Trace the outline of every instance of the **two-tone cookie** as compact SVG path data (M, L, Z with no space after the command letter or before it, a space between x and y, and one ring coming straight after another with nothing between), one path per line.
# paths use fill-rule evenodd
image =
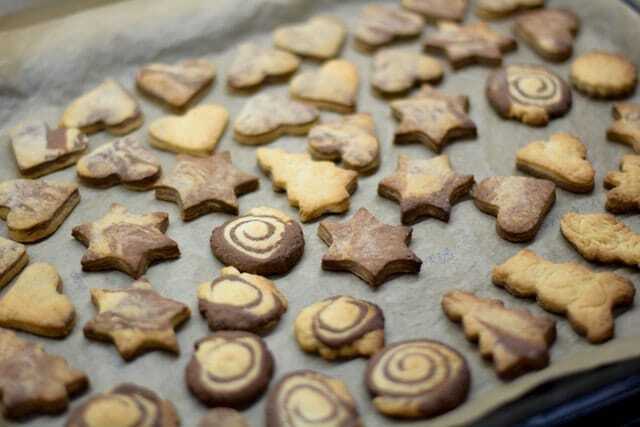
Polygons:
M514 31L516 35L526 43L540 56L545 59L552 61L562 61L568 58L572 55L574 40L580 25L579 19L575 13L569 9L557 8L546 8L521 14L516 20L514 26Z
M284 26L276 28L273 34L273 39L275 46L301 56L321 60L329 59L337 56L341 48L346 37L346 29L344 24L339 18L331 16L316 16L303 23Z
M29 258L25 246L19 243L0 237L0 289L7 285L10 281L24 269L29 262Z
M372 51L382 46L390 43L395 39L403 39L420 36L425 23L423 18L419 15L399 7L380 4L369 4L361 10L355 30L355 42L357 47L365 51Z
M344 59L336 59L325 62L318 70L301 72L290 81L289 92L293 97L311 104L319 108L342 113L349 113L356 110L359 76L358 70L354 64Z
M301 62L299 58L293 54L279 49L263 48L253 43L244 43L238 46L236 54L227 72L227 85L234 90L246 90L256 88L265 82L281 80L288 77L297 70Z
M624 54L595 50L581 55L572 62L570 77L575 88L588 96L595 98L618 98L627 96L635 90L638 72L636 67Z
M438 60L427 55L400 48L389 48L378 51L373 59L373 68L371 80L372 87L385 96L393 96L402 94L408 91L414 86L421 83L436 83L441 80L444 73L443 65Z

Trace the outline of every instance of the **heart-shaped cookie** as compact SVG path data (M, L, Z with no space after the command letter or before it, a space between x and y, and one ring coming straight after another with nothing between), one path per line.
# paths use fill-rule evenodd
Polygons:
M287 50L302 56L310 57L321 60L335 57L338 53L343 43L346 36L346 30L344 25L340 19L330 16L317 16L304 23L281 27L275 30L273 36L274 42L277 47Z
M359 80L358 70L355 65L345 60L338 59L326 62L319 70L305 72L298 75L291 81L290 92L292 96L311 103L320 108L343 113L355 112Z
M252 89L257 87L264 82L268 80L277 80L288 77L297 70L300 64L300 59L296 56L288 52L277 49L263 48L253 43L244 43L239 46L237 52L236 56L228 70L227 81L228 86L236 90Z
M224 107L214 104L209 104L194 108L182 116L166 116L155 121L149 126L150 141L151 145L162 150L201 156L212 154L226 126L228 119L228 112Z

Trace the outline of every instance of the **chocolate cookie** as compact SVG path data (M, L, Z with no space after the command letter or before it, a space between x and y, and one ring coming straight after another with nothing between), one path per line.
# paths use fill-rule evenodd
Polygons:
M365 51L371 51L391 42L395 39L403 39L420 36L425 23L421 16L395 6L379 4L369 4L362 9L356 25L355 34L355 38L356 46Z
M14 277L20 273L29 262L29 258L25 246L7 239L0 237L0 289L7 285Z
M276 28L273 34L273 40L276 47L289 51L302 56L322 60L333 58L338 55L346 36L346 29L343 22L339 18L331 16L316 16L303 23L280 27Z
M304 252L304 237L302 229L299 224L278 210L264 207L252 209L244 215L226 222L212 231L211 246L214 255L225 265L231 265L243 272L266 275L284 274L296 265Z
M521 64L510 64L495 71L487 78L486 89L486 95L491 105L498 114L507 119L515 119L532 126L544 126L553 118L559 117L568 112L572 104L572 97L570 89L566 82L553 72L539 65Z
M244 43L238 46L237 53L229 68L227 76L227 83L230 88L237 90L243 90L256 88L264 82L269 81L280 80L289 76L297 70L301 62L298 57L288 52L279 49L263 48L253 43Z
M286 298L273 282L261 276L244 273L240 273L235 267L226 267L220 270L220 277L210 282L206 282L200 285L197 292L199 309L201 313L208 321L209 327L212 331L223 330L242 330L257 333L265 333L274 328L289 306Z
M198 427L250 427L245 417L237 411L231 408L218 407L210 410L199 422Z
M419 13L424 16L427 21L433 23L440 21L456 21L460 22L464 20L468 4L468 0L402 0L401 3L404 8Z
M317 70L303 72L295 76L291 81L289 88L291 96L315 106L319 108L340 113L350 113L355 111L357 106L357 96L359 84L359 74L355 64L343 59L335 59L326 62Z
M435 83L441 80L444 73L443 65L438 60L426 55L405 49L398 48L394 49L389 48L380 50L374 57L371 83L374 88L385 96L391 96L405 93L417 84L428 82Z
M470 373L464 357L454 349L440 342L422 339L399 342L388 346L369 359L364 381L373 399L373 404L380 413L388 416L402 418L430 418L454 409L466 400L470 382Z
M568 9L556 8L545 8L520 15L515 21L514 30L515 34L522 39L540 56L551 61L562 61L570 57L572 53L574 40L580 24L579 19L575 13Z
M618 98L627 96L635 90L638 72L636 66L623 54L595 50L579 56L572 64L570 78L574 87L588 96L595 98Z
M303 309L295 320L294 329L297 342L305 352L318 352L322 358L329 360L338 358L369 357L384 347L384 316L382 310L376 305L367 301L353 298L349 296L335 296L315 303Z
M251 333L238 331L220 331L195 343L195 352L186 369L186 379L189 389L200 401L208 406L227 406L235 408L245 407L253 403L267 388L272 377L274 369L274 363L273 356L264 342L260 337Z
M636 155L624 155L620 167L621 171L613 171L608 173L604 179L604 187L612 191L607 192L607 197L605 206L608 211L615 213L630 213L640 211L640 156Z
M611 125L607 130L607 138L612 141L620 142L631 146L636 153L640 153L640 104L636 103L624 102L614 104L612 108L613 121Z

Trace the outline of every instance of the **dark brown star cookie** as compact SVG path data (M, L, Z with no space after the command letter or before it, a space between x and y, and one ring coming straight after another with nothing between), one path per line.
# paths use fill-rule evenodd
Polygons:
M425 217L434 217L448 222L452 204L454 204L467 194L473 185L474 179L472 175L459 175L451 168L447 154L429 159L415 159L405 155L400 155L395 173L383 179L378 185L378 195L399 202L401 211L401 219L403 224L412 224Z
M8 418L17 418L33 414L43 413L52 414L63 412L68 406L69 397L85 390L89 382L85 373L70 367L64 358L46 353L41 345L20 338L13 332L0 328L0 391L3 415Z
M607 130L607 138L612 141L620 142L631 146L636 153L640 153L640 104L628 102L614 104L612 109L613 121L611 125Z
M194 354L186 369L186 379L189 389L200 401L209 406L227 406L235 408L246 407L255 401L267 388L273 374L274 368L273 356L263 340L258 336L251 333L240 331L220 331L196 342Z
M404 9L394 6L379 4L370 4L362 8L355 31L355 38L356 46L365 51L372 51L391 42L395 39L401 39L419 36L421 33L425 23L421 16Z
M190 311L187 306L179 302L160 296L144 278L133 283L130 288L114 290L93 288L91 292L92 301L98 310L98 315L84 326L84 333L87 338L113 342L121 355L126 360L130 360L148 351L159 349L180 353L174 329L190 317Z
M552 61L563 61L571 56L573 49L573 42L579 27L579 19L575 13L567 9L555 8L545 8L520 15L515 21L514 30L515 34L526 42L537 54L546 59Z
M437 152L441 150L445 144L454 139L476 136L476 124L467 116L468 106L468 98L463 95L450 96L436 90L425 84L416 95L408 98L394 101L390 104L393 115L401 122L395 132L394 143L399 144L414 142L419 142Z
M478 22L462 26L449 22L439 22L437 32L429 34L425 39L424 46L427 51L445 54L454 68L458 69L473 64L478 64L490 66L499 66L502 62L502 57L504 53L514 50L517 46L516 42L512 37L501 34L493 30L490 26L483 22Z
M156 198L173 202L179 204L183 221L189 221L211 212L224 212L234 214L238 214L238 203L237 196L256 190L259 185L258 177L241 172L231 162L231 154L226 151L206 158L183 155L177 156L177 162L171 174L165 177L155 186L156 192Z
M106 216L95 222L83 224L74 228L72 232L73 237L89 248L81 260L83 271L97 271L114 269L119 270L135 278L141 277L151 263L180 257L180 253L177 243L164 234L169 226L168 214L161 212L155 212L148 214L138 215L128 212L127 208L118 204L113 204Z
M433 23L439 21L457 21L459 22L463 20L468 6L468 0L402 0L401 5L407 9L419 13L424 16L427 21Z
M0 237L0 289L7 285L16 275L20 273L29 262L29 258L25 246L7 239Z
M373 287L378 287L392 276L401 273L419 273L422 262L409 248L408 244L411 239L412 229L408 227L389 225L381 222L365 208L360 208L351 219L343 223L326 220L322 221L318 228L318 235L330 247L322 260L322 268L326 270L345 271L351 272Z
M150 426L157 427L179 427L180 421L173 404L167 400L163 400L152 391L137 385L124 383L119 385L105 393L94 395L70 413L65 427L119 427L123 426L142 427Z
M515 176L495 176L482 180L472 191L474 202L481 211L497 217L496 222L497 233L504 239L514 242L528 241L534 238L541 225L543 220L555 201L555 184L549 180Z

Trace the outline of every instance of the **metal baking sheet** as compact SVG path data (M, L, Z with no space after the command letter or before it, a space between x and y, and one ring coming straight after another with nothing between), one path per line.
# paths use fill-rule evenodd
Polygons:
M557 316L558 338L552 349L551 367L507 383L498 380L490 364L482 360L475 346L466 340L460 328L445 317L440 309L441 294L452 289L465 289L503 300L510 306L525 307L535 313L544 313L534 302L513 298L490 283L490 269L526 246L553 261L576 261L599 270L613 270L637 282L637 270L588 264L567 244L559 232L559 218L567 211L602 212L604 204L603 177L607 171L617 169L621 156L631 150L605 140L605 130L610 123L611 103L591 100L574 91L574 106L567 116L539 129L500 119L490 108L484 96L484 83L490 69L474 66L455 72L449 68L439 89L470 96L472 118L478 126L478 139L451 143L444 151L457 171L476 175L476 181L491 175L515 175L515 150L531 140L544 138L557 131L570 131L583 138L597 172L597 184L593 194L577 195L558 189L556 202L533 243L516 245L500 239L495 232L495 218L477 211L470 198L454 206L449 224L431 218L414 226L412 248L424 261L420 275L401 275L374 292L352 274L324 272L319 264L326 247L317 236L317 222L304 225L307 251L299 264L288 275L274 279L289 299L290 308L274 332L265 338L276 359L275 382L288 371L307 367L343 379L356 398L366 426L394 425L375 411L363 385L364 359L332 363L302 352L293 338L292 325L297 313L308 304L336 294L348 294L373 301L385 309L387 342L420 337L438 339L462 351L470 365L473 381L468 403L442 417L410 425L466 424L546 380L640 355L640 312L634 308L618 313L615 339L596 347L575 334L565 319ZM49 352L61 355L90 375L91 390L70 404L75 407L91 393L101 392L125 380L147 386L175 404L184 426L194 426L207 409L188 393L183 376L194 342L210 332L197 311L196 287L214 278L221 266L208 249L211 230L231 217L224 214L211 214L183 224L176 205L155 200L153 192L139 193L116 187L104 191L81 187L82 202L52 237L27 249L32 260L54 263L77 310L77 324L72 334L63 341L20 335L42 343ZM271 45L270 31L278 25L304 20L320 12L341 16L352 30L363 1L244 0L196 1L134 0L106 3L95 1L85 10L74 0L59 0L67 15L43 6L20 13L4 31L0 26L0 180L19 177L6 136L9 129L22 120L36 118L56 124L69 101L111 76L133 90L136 69L151 61L169 62L201 55L218 65L218 79L202 101L223 104L233 120L249 97L229 94L224 84L226 71L237 43L252 40L264 46ZM112 345L86 340L81 328L94 314L88 291L94 287L116 288L130 285L132 279L120 272L82 273L79 261L86 248L71 238L71 227L103 216L112 202L122 203L134 212L165 211L171 215L168 235L179 242L182 258L150 267L145 277L164 295L189 304L193 316L179 331L180 357L155 351L126 364ZM371 57L355 50L350 37L341 55L356 64L360 72L359 111L372 112L382 146L381 166L377 173L360 179L349 212L336 219L346 219L363 205L387 223L399 223L398 205L377 196L377 183L394 170L399 153L430 159L435 154L420 145L392 146L395 124L385 100L374 97L369 84ZM640 65L640 20L623 2L557 0L549 4L571 6L583 21L574 51L578 54L594 48L622 51ZM260 190L240 198L241 213L255 206L272 206L297 218L297 211L289 205L285 195L273 193L270 181L260 172L255 159L255 148L236 144L228 128L217 149L231 151L235 165L260 177ZM167 112L157 105L140 96L146 124L133 135L146 143L148 123ZM298 152L307 150L303 137L283 137L270 145ZM543 62L521 43L517 51L505 57L506 62ZM245 412L254 426L263 425L264 397ZM35 418L19 425L62 426L66 415ZM46 177L53 180L76 180L74 167ZM91 151L112 138L104 132L90 138ZM165 172L171 169L176 156L158 151ZM558 65L544 64L567 78L570 61ZM640 220L636 215L621 218L639 232ZM287 92L286 84L263 87L264 92ZM511 19L494 24L500 31L510 32ZM417 40L404 44L417 51L421 48ZM318 65L306 60L302 69L312 69ZM0 222L0 235L7 235L5 224ZM467 21L477 20L469 10ZM323 121L335 115L322 113Z

